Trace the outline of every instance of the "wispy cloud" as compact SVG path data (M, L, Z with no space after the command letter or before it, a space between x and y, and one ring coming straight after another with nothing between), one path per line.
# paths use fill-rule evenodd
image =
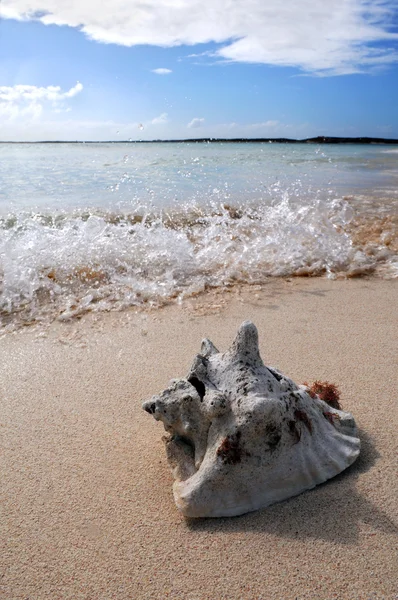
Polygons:
M7 120L22 119L26 120L33 119L37 119L42 115L44 108L48 106L55 112L67 111L71 109L65 106L65 102L75 96L83 90L83 86L79 81L75 86L64 92L59 86L53 86L41 87L29 85L0 86L0 117Z
M161 115L152 119L151 124L154 125L164 124L168 122L168 114L166 113L162 113Z
M206 126L206 130L201 134L210 137L224 137L228 138L233 137L245 137L252 138L265 137L276 138L280 137L301 138L309 137L318 133L309 123L286 123L276 120L270 120L259 122L245 123L233 122L217 124L210 128Z
M65 114L63 118L53 118L44 111L34 115L34 109L30 108L30 114L26 113L26 119L20 117L14 120L2 119L2 113L0 108L0 137L1 141L74 140L91 140L95 141L112 140L151 140L160 138L165 139L182 139L196 137L222 138L257 137L275 137L304 138L318 135L319 131L309 123L288 123L270 120L262 122L252 123L229 122L208 124L204 119L198 119L200 125L189 129L188 135L186 122L171 122L164 114L144 123L110 120L85 120L70 118L71 113ZM347 135L347 129L342 130L337 127L329 130L327 135ZM371 126L365 135L382 135L381 129L377 126ZM348 133L353 136L364 135L364 131L353 128ZM161 121L166 117L167 121Z
M221 45L212 54L220 60L296 67L304 72L320 75L339 75L375 69L398 61L398 33L392 28L397 12L396 0L295 0L266 0L191 0L187 3L167 0L108 0L98 12L95 0L80 2L60 2L56 0L2 0L0 4L0 17L6 18L38 20L45 24L67 25L81 29L88 37L99 42L120 44L128 46L147 44L166 47L214 42ZM164 69L154 69L159 74L166 74Z
M159 75L167 75L172 73L172 70L171 70L167 68L155 68L157 69L153 69L152 72Z
M198 128L202 126L205 120L204 118L193 118L187 125L188 128Z
M149 140L159 137L160 133L164 138L177 137L183 137L182 130L186 128L181 124L178 132L178 126L175 133L167 113L163 113L158 116L143 122L116 121L112 119L104 120L84 120L77 118L70 118L71 111L70 107L57 108L57 105L48 110L40 104L34 102L24 105L18 105L0 102L0 140L5 141L70 140L78 140L82 141L89 140L97 141L108 140Z
M54 120L46 118L45 114L41 114L40 118L23 121L20 117L15 121L6 121L2 123L0 137L1 141L33 141L48 140L83 141L87 140L100 141L106 140L151 139L153 136L148 135L144 138L145 131L139 123L120 122L112 120L97 121L95 120L89 121L67 118Z
M253 129L268 129L272 130L276 128L280 128L283 124L276 120L270 120L262 122L250 124L249 127Z

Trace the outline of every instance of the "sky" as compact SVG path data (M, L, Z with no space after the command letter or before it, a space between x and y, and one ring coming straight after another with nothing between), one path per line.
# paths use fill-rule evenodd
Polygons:
M0 0L0 141L83 140L130 140L179 139L206 137L284 137L301 139L318 135L398 138L398 0L225 0L111 0L101 3L96 0Z

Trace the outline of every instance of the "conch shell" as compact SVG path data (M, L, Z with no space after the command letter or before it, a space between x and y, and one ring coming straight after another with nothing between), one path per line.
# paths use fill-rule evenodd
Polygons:
M222 355L207 338L202 342L201 353L197 355L186 379L171 380L170 387L143 404L143 408L157 420L161 420L170 437L166 439L166 452L175 480L173 489L176 506L186 517L221 517L238 515L259 509L294 496L335 476L354 462L360 451L360 442L352 414L331 407L317 396L311 397L306 386L299 386L275 369L264 365L259 353L257 328L250 321L242 324L230 349Z

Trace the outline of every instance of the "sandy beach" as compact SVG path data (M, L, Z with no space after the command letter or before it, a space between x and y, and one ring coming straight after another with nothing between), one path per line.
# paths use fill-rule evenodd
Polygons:
M6 600L124 600L128 599L229 600L286 600L303 599L392 600L398 597L398 497L397 474L398 438L398 280L365 280L292 279L274 280L265 285L206 295L155 311L88 315L79 321L54 324L47 330L29 328L0 338L0 598ZM298 383L328 379L341 389L343 409L352 412L359 427L363 450L357 462L341 475L315 489L280 504L237 518L186 520L176 509L172 495L172 480L162 443L163 427L141 409L142 401L165 388L171 378L185 375L203 337L209 337L221 351L228 347L240 323L249 318L258 326L263 362L277 367Z

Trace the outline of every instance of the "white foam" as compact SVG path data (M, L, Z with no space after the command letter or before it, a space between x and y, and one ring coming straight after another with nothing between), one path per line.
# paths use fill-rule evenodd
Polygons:
M310 204L299 204L296 198L291 199L286 195L272 206L253 206L249 209L218 206L184 213L147 215L141 222L134 222L134 217L113 214L65 215L50 219L37 215L20 214L12 225L2 229L0 239L0 259L2 283L0 308L7 313L25 309L30 318L57 314L64 318L89 310L105 310L146 303L156 304L173 297L185 296L209 286L223 286L239 282L260 283L270 276L278 276L325 273L332 277L341 272L359 272L373 269L374 258L353 247L351 238L344 228L353 218L353 208L345 201L336 199L328 201L315 200ZM387 250L384 262L393 258Z

